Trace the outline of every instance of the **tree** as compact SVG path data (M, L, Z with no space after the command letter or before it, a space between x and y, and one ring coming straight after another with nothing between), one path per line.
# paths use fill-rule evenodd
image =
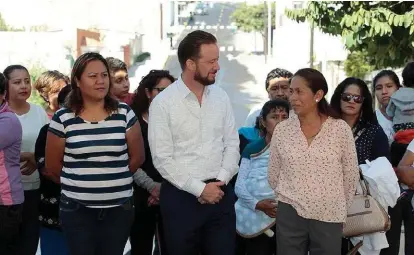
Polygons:
M258 32L262 35L265 46L265 50L267 46L266 40L267 30L267 5L266 3L254 5L243 3L235 10L231 16L231 20L236 24L237 28L245 32ZM271 25L274 29L275 19L274 12L272 12L272 20ZM274 3L271 9L274 9Z
M351 52L361 52L361 54L366 54L368 63L377 69L391 67L400 67L404 65L409 61L413 59L414 53L414 2L410 1L401 1L395 2L379 1L310 1L306 8L298 10L285 10L288 17L299 22L309 21L319 28L322 32L334 35L340 35L344 39L346 48Z
M4 19L1 14L0 12L0 31L8 31L8 27Z
M361 78L359 79L364 79L366 75L374 70L374 67L368 63L368 56L366 51L358 51L348 54L347 58L344 63L344 69L346 73L347 76Z

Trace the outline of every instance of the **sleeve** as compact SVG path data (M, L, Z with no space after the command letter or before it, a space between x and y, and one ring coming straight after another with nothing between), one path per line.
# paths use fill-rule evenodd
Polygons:
M412 140L409 145L408 144L407 150L412 152L413 154L414 152L414 140Z
M386 157L389 161L390 159L390 150L389 145L388 138L385 133L381 127L378 127L378 128L375 134L372 147L372 155L373 159L371 160L374 160L380 157Z
M223 158L221 168L217 177L217 179L222 181L227 184L231 179L238 171L238 165L240 157L239 144L239 138L237 130L235 126L235 120L232 109L230 101L226 94L226 112L223 138L224 146Z
M141 169L137 169L139 170L135 172L133 176L134 181L138 186L143 188L150 192L153 190L156 185L156 182L153 181L146 173L146 172Z
M40 172L44 169L45 165L45 151L47 135L49 125L47 123L46 125L42 127L37 138L35 145L35 150L34 154L37 165L37 170L38 168Z
M250 169L250 162L249 158L242 158L235 187L235 193L238 198L238 201L242 202L244 204L249 208L253 210L255 210L258 200L250 194L246 187L245 183Z
M154 166L159 172L163 178L178 188L192 194L197 197L200 197L204 189L206 184L199 180L193 178L187 173L179 170L173 158L173 140L171 130L168 123L169 117L167 110L164 108L156 98L150 105L149 113L148 136L149 143Z
M19 119L18 121L16 116L12 116L16 118L14 122L11 118L11 116L15 114L14 113L10 113L10 117L8 116L4 116L0 117L0 150L2 150L17 142L22 140L22 129Z
M126 121L127 125L126 129L127 131L137 122L137 118L135 114L131 108L127 105L125 104L127 112L126 113Z
M272 189L276 191L278 184L281 166L281 159L279 151L277 147L278 139L279 138L275 135L279 132L274 132L271 140L270 147L269 163L268 170L268 177L269 183L272 188Z
M61 120L61 115L59 111L54 114L50 123L48 131L52 133L61 138L65 138L65 129L62 121Z
M347 208L351 206L353 199L355 195L356 187L358 181L360 177L359 173L359 169L357 156L355 143L353 135L351 129L347 126L341 130L345 133L341 136L343 137L342 146L343 149L342 158L343 179L344 191ZM344 125L348 125L345 122Z
M254 127L256 123L256 120L260 113L261 109L256 109L256 107L254 107L249 113L245 121L244 126L247 127Z

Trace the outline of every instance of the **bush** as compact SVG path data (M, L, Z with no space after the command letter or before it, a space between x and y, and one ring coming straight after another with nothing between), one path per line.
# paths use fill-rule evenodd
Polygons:
M41 64L37 63L37 64L32 65L29 69L32 85L34 84L34 83L39 77L42 73L46 71L46 70ZM28 101L32 103L40 105L46 108L48 105L34 88L32 86L32 92L30 97Z
M144 61L148 59L149 57L150 59L151 54L148 52L144 52L134 57L134 64L137 63L143 62Z

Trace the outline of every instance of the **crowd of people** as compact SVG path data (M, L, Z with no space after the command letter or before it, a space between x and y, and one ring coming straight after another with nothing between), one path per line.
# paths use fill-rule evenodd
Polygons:
M360 170L361 165L383 158L392 163L391 174L398 177L399 192L394 204L387 208L391 223L379 248L372 248L369 254L399 255L402 224L405 230L405 254L414 254L414 216L413 212L414 170L414 62L408 63L402 73L402 83L392 70L381 70L373 80L374 96L365 81L350 76L337 85L330 102L326 98L329 86L321 72L306 67L293 73L279 67L269 72L264 85L270 100L251 109L243 128L237 130L229 96L216 84L216 73L220 70L218 42L212 34L198 30L190 33L180 42L177 53L182 72L181 77L174 77L166 70L153 70L143 77L134 93L130 93L127 65L120 60L95 53L85 53L75 61L70 77L55 70L45 71L32 85L46 103L42 106L28 102L32 92L31 75L23 65L7 66L0 76L0 255L35 255L40 241L41 255L121 255L129 238L132 255L282 255L324 255L357 253L351 237L343 234L349 211L363 174ZM379 102L379 108L374 110L374 99Z

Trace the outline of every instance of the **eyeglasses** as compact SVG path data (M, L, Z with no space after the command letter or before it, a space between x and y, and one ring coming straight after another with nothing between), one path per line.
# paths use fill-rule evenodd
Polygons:
M164 88L153 88L153 90L157 90L158 92L159 93L163 91L164 90L166 89Z
M355 103L359 104L363 103L364 99L365 98L359 95L354 95L346 93L342 93L341 96L341 100L343 100L345 102L350 102L352 99Z

